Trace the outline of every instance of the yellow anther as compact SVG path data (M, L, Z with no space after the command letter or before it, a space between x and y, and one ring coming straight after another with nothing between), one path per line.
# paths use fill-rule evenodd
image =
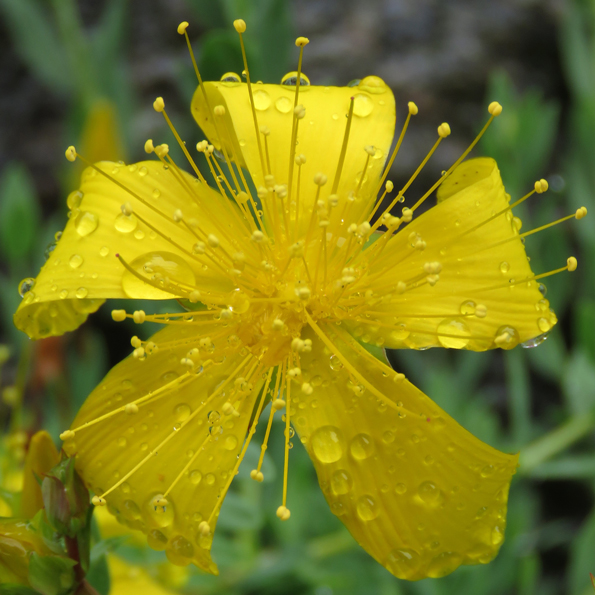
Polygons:
M300 104L300 105L296 106L293 111L294 115L297 119L302 119L306 116L306 111L304 106Z
M412 210L406 207L402 209L402 219L403 221L408 223L412 220L413 212Z
M227 402L222 406L222 412L226 415L230 415L233 413L234 409L233 405L231 403Z
M431 274L426 277L426 279L429 285L434 287L439 280L439 275L437 274Z
M253 469L250 473L250 477L254 480L259 482L263 482L264 477L262 472L257 470L258 469Z
M399 294L403 294L406 291L407 287L406 283L402 281L399 281L397 284L397 291Z
M309 44L309 39L301 36L296 39L295 44L298 47L303 47Z
M164 109L164 101L162 97L157 97L153 104L153 107L156 112L162 112Z
M475 309L475 316L479 318L484 318L487 314L487 307L483 304L478 304Z
M392 181L388 180L385 185L386 192L389 193L394 189L394 185Z
M300 376L301 374L301 369L297 367L296 367L289 370L288 371L288 376L293 379L294 379Z
M303 348L304 344L304 341L299 338L294 338L291 343L291 349L297 352L301 352Z
M208 142L205 140L201 141L196 144L196 150L199 152L203 152L207 151L208 147Z
M393 382L398 383L402 382L405 378L405 375L402 373L396 373L393 377Z
M277 331L282 331L285 326L285 324L283 320L276 318L272 323L272 330Z
M287 196L288 190L286 185L275 185L274 190L278 198L281 199L285 198Z
M265 184L266 188L267 188L272 190L275 186L275 180L274 176L269 174L264 177Z
M275 399L272 403L272 407L277 411L285 407L285 401L282 399Z
M206 250L206 244L201 241L197 241L193 246L193 253L199 255L205 254Z
M365 152L369 155L373 157L376 151L375 147L371 145L368 145L364 147Z
M370 223L367 221L365 221L358 226L358 233L362 236L368 235L370 233L371 229Z
M145 312L142 310L138 310L133 313L133 321L138 324L142 324L145 320L146 316Z
M436 274L441 272L442 268L442 266L440 262L426 262L424 265L424 271L429 274Z
M306 159L305 155L301 154L297 154L299 155L296 155L294 160L297 165L302 165L306 163Z
M138 413L139 409L137 404L133 403L127 403L125 407L125 412L128 414L134 414Z
M236 19L238 20L234 20L233 25L235 29L238 33L244 33L246 30L246 24L244 20L242 19Z
M169 152L169 145L165 143L163 143L159 145L154 149L156 155L159 157L164 158Z
M104 498L97 496L93 496L91 501L94 506L104 506L106 505L106 501Z
M255 230L251 235L251 240L256 243L260 243L264 242L264 235L261 231L257 230Z
M114 321L119 322L124 321L126 318L126 311L122 309L118 310L112 310L111 314Z
M541 179L541 180L535 182L534 187L535 191L540 194L548 190L548 184L545 179Z
M451 134L451 132L449 124L445 122L441 124L438 128L438 133L441 138L445 138Z
M169 502L165 497L161 496L159 497L155 497L152 501L153 506L155 507L159 507L164 508L169 505Z
M409 114L414 115L416 115L418 112L418 108L416 104L414 102L410 101L409 103L408 101L408 108Z
M65 152L66 159L70 161L70 162L74 162L76 159L76 150L74 146L69 146Z
M194 367L194 361L191 359L187 357L185 357L180 359L180 365L187 367L190 369L193 369Z
M302 239L289 247L289 253L292 258L300 257L303 253L304 244Z
M154 150L154 147L152 139L148 139L145 143L144 145L144 149L147 154L151 154Z
M125 203L121 205L121 210L124 215L129 216L133 213L133 209L131 203L130 205L130 201Z
M578 265L577 260L576 258L571 256L567 259L567 263L568 271L572 272L576 270Z
M145 351L143 347L137 347L132 353L132 357L134 357L134 359L143 359L145 356Z
M132 346L132 347L137 348L141 346L143 344L138 336L133 336L130 341Z
M337 206L339 201L339 196L336 194L331 194L328 198L328 203L329 207L333 207L333 208Z
M244 263L246 258L244 253L242 252L237 252L233 254L232 259L235 264L239 264Z
M271 131L269 127L265 125L261 125L259 129L261 133L262 134L266 137L268 137L270 135Z
M222 105L217 105L213 110L214 114L217 116L224 116L226 112L225 107Z
M289 509L285 506L279 506L276 512L276 515L283 521L287 521L290 517L290 513Z
M65 441L74 438L75 434L72 430L66 430L59 435L60 439L60 440Z
M241 204L244 204L248 202L249 198L248 194L244 191L240 191L237 195L236 197L237 201Z
M583 206L583 207L578 208L575 214L576 219L580 219L579 220L583 218L587 215L587 208Z
M183 213L180 209L176 209L173 214L173 220L177 223L181 222L183 219L184 218Z
M488 111L491 115L495 117L500 115L502 112L502 105L496 101L490 103L488 107Z
M198 290L194 290L190 293L189 297L189 301L192 303L195 303L199 301L201 296L200 292Z
M319 186L324 186L327 182L328 178L325 174L318 172L314 177L314 183Z
M298 297L302 300L304 300L304 301L309 299L311 295L311 290L307 287L301 287L297 292Z
M310 395L312 394L314 390L311 384L306 382L304 382L301 386L301 391L306 395Z
M217 236L213 234L209 234L207 238L208 243L211 248L215 248L219 247L220 243L220 242Z
M183 21L178 25L177 30L178 34L183 35L184 35L185 32L189 25L189 23L185 21Z

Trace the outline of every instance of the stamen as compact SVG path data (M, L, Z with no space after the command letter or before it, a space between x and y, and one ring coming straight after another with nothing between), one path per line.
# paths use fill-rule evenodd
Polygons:
M392 155L385 168L375 193L373 194L376 196L380 190L394 162L402 143L412 115L416 115L418 112L418 108L414 102L408 102L408 114L402 130ZM370 221L382 203L384 195L378 200L368 218Z
M241 19L236 19L233 24L239 36L244 67L244 72L245 72L250 103L253 117L255 132L261 165L263 178L266 174L265 164L263 154L262 146L259 133L259 127L254 102L246 53L242 35L246 30L246 25L245 21Z
M284 460L283 490L282 505L284 510L282 515L279 515L279 509L277 512L277 516L283 520L287 520L289 517L289 511L286 507L287 501L288 466L290 431L291 401L291 379L286 376L286 394L285 417L285 437ZM290 364L290 360L288 359L287 368Z
M340 180L343 167L346 155L347 147L349 139L350 130L353 117L354 103L354 97L351 96L349 110L347 116L347 121L340 154L336 172L331 192L331 194L336 194Z

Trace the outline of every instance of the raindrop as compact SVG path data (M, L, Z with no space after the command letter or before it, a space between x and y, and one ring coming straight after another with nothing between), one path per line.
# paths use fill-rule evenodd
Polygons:
M268 109L271 104L271 100L270 96L266 91L262 90L257 90L253 95L254 105L255 109L260 111L264 111Z
M79 208L82 200L85 194L79 190L77 190L70 193L67 198L66 202L69 209L73 211Z
M69 264L71 268L75 269L81 266L84 260L82 256L78 254L75 254L70 257Z
M362 94L361 93L354 96L354 104L353 111L354 115L361 117L367 117L373 111L374 105L371 99L368 95Z
M350 475L345 469L340 469L335 471L331 477L331 489L335 495L343 495L348 493L352 488L353 483L352 479Z
M542 344L548 338L549 332L547 332L521 343L521 348L533 348L538 346Z
M403 548L393 550L388 556L385 565L396 577L405 580L413 578L419 567L421 562L420 555L415 550Z
M333 426L323 426L314 431L310 437L310 441L314 454L321 463L332 463L338 461L343 455L343 446L344 442L339 429Z
M286 97L282 96L275 101L275 106L279 112L284 113L289 113L292 108L292 103L290 99Z
M236 83L240 83L241 79L239 75L233 72L227 72L222 76L220 80L221 82Z
M75 228L77 232L80 236L84 237L90 234L97 229L99 222L98 216L94 213L86 211L81 211L76 217L74 223Z
M281 85L292 86L297 86L297 75L298 75L297 71L292 71L283 76L281 80ZM303 73L301 73L300 78L300 87L305 86L310 86L310 81L307 76Z
M356 508L358 516L362 520L367 522L373 520L378 517L380 512L380 508L374 499L371 495L364 495L358 499Z
M21 297L24 297L26 293L32 290L35 285L36 280L33 278L25 278L19 283L19 287L18 290Z
M197 485L201 482L202 478L202 474L199 470L194 470L189 473L189 479L192 484Z
M133 214L129 215L125 215L124 213L120 213L116 218L114 224L116 230L122 233L129 233L135 230L138 224L138 220Z
M442 346L447 348L460 349L466 346L469 342L469 336L470 332L468 326L461 320L454 318L449 319L445 319L437 326L438 339Z
M76 297L80 299L84 299L88 294L88 290L84 287L79 287L76 291L75 293Z
M354 79L347 83L347 87L355 87L359 85L361 81L361 79Z
M357 460L363 460L371 456L374 451L374 444L373 439L370 435L362 433L355 436L350 443L350 452L353 458Z

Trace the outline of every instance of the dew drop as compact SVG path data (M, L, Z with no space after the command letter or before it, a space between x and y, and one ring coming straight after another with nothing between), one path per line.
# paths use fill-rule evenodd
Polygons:
M502 542L504 538L504 534L503 532L497 524L492 531L491 536L491 540L493 545L498 545Z
M210 486L212 486L215 484L216 480L215 475L211 473L210 473L206 475L205 480L206 484Z
M284 113L289 113L292 109L292 104L291 100L287 97L281 96L275 102L275 106L279 112Z
M116 218L114 224L116 230L122 233L129 233L135 230L138 224L138 220L133 214L129 215L125 215L124 213L120 213Z
M321 463L332 463L338 461L343 455L343 446L344 442L339 429L333 426L323 426L314 431L310 437L310 441L314 454Z
M374 499L371 495L364 495L358 499L356 507L357 513L360 519L367 522L373 520L378 517L380 512L380 508Z
M236 449L238 445L238 440L235 435L230 435L225 438L224 443L224 448L229 451L232 451Z
M538 346L542 344L549 336L549 332L546 332L524 342L520 344L522 348L533 348Z
M141 516L141 512L139 507L134 501L129 499L124 501L122 509L125 516L132 520L138 520Z
M147 545L152 549L157 551L161 551L165 550L167 543L167 538L161 531L157 530L151 530L147 535Z
M253 95L254 105L255 109L260 111L264 111L268 109L271 104L271 100L270 96L267 91L261 90L257 90Z
M73 211L79 208L84 195L83 191L77 190L70 193L67 198L66 202L69 209Z
M97 229L99 222L98 216L94 213L86 211L81 211L76 217L74 221L74 225L77 232L82 238L87 236Z
M370 435L362 433L355 436L350 443L350 452L353 458L357 460L363 460L371 456L374 451L374 444L373 439Z
M176 422L181 422L185 421L189 417L191 413L191 409L189 405L185 403L179 403L174 409L174 415Z
M395 492L399 495L400 495L404 494L407 490L407 488L405 484L403 483L398 483L395 487Z
M24 297L26 293L32 290L35 285L36 280L33 278L24 278L19 284L18 290L21 297Z
M350 475L347 471L343 469L339 469L332 474L331 479L331 489L335 495L343 495L348 493L352 488L353 483L352 479Z
M454 318L448 318L450 319L445 319L437 326L438 339L442 346L447 348L460 349L466 346L469 342L469 336L470 332L468 326L461 320Z
M495 344L499 347L503 349L508 350L513 348L519 344L519 334L517 330L513 327L504 325L498 328L495 335Z
M353 111L354 115L361 117L367 117L373 111L374 105L372 101L369 96L361 93L354 96L354 104Z
M69 264L71 268L75 269L81 266L84 260L82 256L78 254L75 254L71 256L69 260Z
M344 366L342 362L340 360L337 355L333 354L330 358L330 366L332 370L337 371L341 370Z
M476 305L474 301L470 300L465 300L467 301L462 302L460 306L460 310L461 314L466 315L472 315L474 314L476 309Z
M417 492L420 499L427 505L433 507L439 506L443 501L443 495L440 489L433 483L429 481L425 481L419 485Z
M161 194L161 191L158 189L154 189L152 193L152 197L155 199L156 199L160 198Z
M552 326L548 319L542 317L537 320L537 324L539 329L544 333L548 332L550 331Z
M407 580L413 578L419 567L421 559L419 553L412 549L401 548L403 549L394 549L388 556L384 565L398 578Z
M100 256L105 257L109 254L109 249L107 246L103 246L99 251Z
M241 83L241 79L239 75L234 72L227 72L221 77L220 81L222 82L237 83Z
M504 261L500 263L499 267L500 271L502 274L506 274L509 271L510 267L509 263Z
M185 566L189 564L194 554L194 546L186 539L182 535L177 535L171 539L165 551L168 560L173 564L181 566Z
M290 86L297 86L297 75L298 75L297 71L292 71L283 76L281 80L281 85ZM310 80L305 74L301 73L300 76L300 87L304 86L310 86Z
M463 559L460 554L453 552L444 552L433 559L428 566L427 573L428 576L434 578L439 578L447 575L451 573L459 567Z
M144 507L146 518L151 525L155 527L167 527L173 523L175 515L170 495L167 496L167 505L162 505L163 495L161 494L156 494L147 500Z
M88 294L88 292L87 288L83 287L79 287L76 291L75 293L76 297L80 299L84 299Z

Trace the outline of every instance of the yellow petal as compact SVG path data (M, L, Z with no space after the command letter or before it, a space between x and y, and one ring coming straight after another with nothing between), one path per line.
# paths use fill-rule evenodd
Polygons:
M315 465L321 487L332 510L347 527L355 539L378 561L397 577L411 580L447 575L462 564L487 563L496 555L504 537L506 507L510 480L516 469L517 456L504 454L475 438L404 378L374 358L337 326L319 327L333 348L323 344L319 337L310 335L313 340L312 352L301 355L302 376L318 387L310 396L301 396L295 425Z
M94 169L88 168L83 174L80 190L69 195L70 217L62 236L39 274L31 291L26 294L14 318L15 324L32 338L58 335L76 328L108 298L130 298L169 299L173 297L187 297L188 289L229 292L234 286L206 255L193 255L193 247L198 238L182 223L176 223L173 218L176 211L181 211L185 220L191 224L198 221L202 229L213 230L221 240L222 248L228 245L229 238L243 238L235 218L229 215L230 203L220 195L184 172L175 175L173 167L165 170L160 161L148 161L126 166L118 163L102 162L96 166L114 179L109 179ZM125 269L115 254L120 256L144 277L159 275L179 287L165 291L143 282ZM129 216L123 213L122 204L133 210ZM249 233L246 228L245 235L248 244ZM117 186L116 182L124 185L127 190Z
M144 595L172 595L178 592L175 590L166 588L153 579L146 570L141 567L131 565L113 555L108 556L110 576L110 595L129 595L132 593L141 593Z
M31 438L28 451L25 460L25 464L23 484L23 489L21 497L21 516L25 518L33 518L38 511L44 507L40 486L36 478L42 479L60 460L60 456L52 439L46 431L43 430L38 432Z
M393 139L395 120L395 101L391 90L377 77L366 77L357 87L329 87L301 86L298 103L305 108L305 115L299 122L296 152L306 157L306 162L301 167L301 190L300 197L306 213L310 213L314 204L316 187L313 181L316 174L320 172L328 177L323 198L331 193L342 147L351 98L354 97L354 112L345 160L337 191L340 201L345 200L348 194L356 191L367 161L368 165L355 203L349 212L356 221L369 211ZM246 83L210 82L205 84L210 109L223 105L226 113L222 117L209 113L202 90L198 88L192 101L192 112L198 124L216 147L221 149L220 136L229 155L236 156L238 162L248 169L256 187L264 185L263 172L253 118ZM257 84L253 88L258 126L268 128L271 134L267 137L270 172L274 177L276 184L289 185L289 175L295 88L283 85ZM295 199L297 192L297 166L294 165L292 195ZM374 146L373 154L368 162L365 147ZM308 216L300 220L300 227L306 227ZM260 139L264 156L264 137L261 133ZM219 134L215 131L214 118Z
M88 486L99 496L104 495L109 510L127 526L144 532L151 547L165 552L172 563L183 565L193 562L207 572L217 573L217 567L209 555L218 512L209 518L225 493L226 483L231 480L256 397L249 391L239 394L234 380L252 364L241 365L253 356L240 355L228 331L212 323L198 325L171 326L152 337L158 348L143 361L129 357L114 368L88 398L73 423L74 437L68 436L63 447L69 455L76 455L76 466ZM86 428L77 428L119 408L118 412ZM182 358L195 358L194 370L182 364ZM210 335L213 342L201 347L200 340ZM204 520L210 524L210 532L198 529ZM239 414L226 413L228 400ZM135 473L127 474L146 459ZM187 353L195 347L199 353ZM138 403L125 409L133 400ZM144 402L137 400L150 395Z
M487 157L463 162L441 186L438 194L439 204L413 220L392 239L381 258L371 260L369 275L376 277L367 285L372 292L391 293L390 297L370 308L374 313L366 320L350 323L351 331L365 341L393 348L406 347L417 349L432 346L469 349L479 351L496 347L508 349L547 333L558 320L539 290L539 281L529 280L533 275L512 212L508 209L510 197L506 193L495 161ZM435 269L439 278L433 286L427 281ZM419 239L426 244L422 251L411 246ZM407 289L401 294L398 288L399 281L407 284Z

